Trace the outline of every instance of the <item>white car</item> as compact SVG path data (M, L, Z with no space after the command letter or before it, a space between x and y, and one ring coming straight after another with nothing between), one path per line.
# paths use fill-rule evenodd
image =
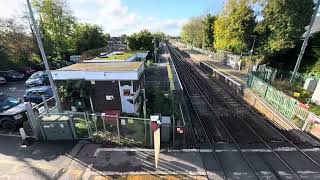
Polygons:
M0 77L0 84L6 84L7 82L5 78L1 76Z

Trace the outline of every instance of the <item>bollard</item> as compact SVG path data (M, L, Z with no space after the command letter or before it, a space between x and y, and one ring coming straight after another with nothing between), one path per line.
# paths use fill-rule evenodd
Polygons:
M22 128L19 129L20 133L21 136L23 141L27 138L27 136L24 129Z

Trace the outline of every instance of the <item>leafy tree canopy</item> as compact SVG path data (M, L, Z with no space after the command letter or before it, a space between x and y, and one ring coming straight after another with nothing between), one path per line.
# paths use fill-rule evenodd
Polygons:
M193 17L182 27L181 38L181 40L185 43L190 44L196 47L202 48L204 44L205 32L204 34L205 27L202 17Z
M65 1L61 0L33 0L33 5L36 9L38 13L39 17L40 30L42 35L46 51L49 56L53 59L59 59L57 60L66 59L65 55L69 54L75 50L72 39L75 30L76 20L72 13L69 9Z
M239 53L244 52L249 52L250 43L250 37L253 33L253 30L255 26L255 16L253 11L250 6L251 4L251 0L229 0L226 5L223 11L214 22L214 36L215 38L214 43L214 47L218 50L225 50Z
M152 33L147 30L143 30L138 33L135 33L130 36L125 37L127 38L128 47L132 50L147 50L151 53L153 52L154 46L153 41L154 37Z
M108 41L110 37L110 35L108 34L104 34L102 28L96 25L84 24L78 24L76 27L74 38L75 38L75 53L80 54L85 51L92 49L95 49L107 46Z
M276 53L293 48L301 38L303 33L306 31L305 28L310 22L313 11L314 4L313 0L268 0L263 2L265 6L262 12L263 20L258 26L257 31L259 34L258 38L261 39L260 52L267 53Z

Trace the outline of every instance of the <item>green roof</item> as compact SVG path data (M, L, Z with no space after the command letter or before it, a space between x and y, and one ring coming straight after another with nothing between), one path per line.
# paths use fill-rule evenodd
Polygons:
M115 54L108 57L98 57L94 59L96 60L126 60L137 53L142 52L146 52L144 51L127 51L129 52L125 52L122 54Z

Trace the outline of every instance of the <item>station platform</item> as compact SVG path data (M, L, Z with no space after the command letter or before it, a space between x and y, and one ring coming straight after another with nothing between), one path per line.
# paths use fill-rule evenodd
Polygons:
M224 75L229 77L239 83L243 85L246 85L247 79L247 71L242 71L236 70L229 66L225 65L220 61L218 61L206 55L191 49L179 46L180 45L174 45L180 48L179 49L189 54L192 60L193 60L198 63L203 63L208 66L212 67L215 71L219 72Z

